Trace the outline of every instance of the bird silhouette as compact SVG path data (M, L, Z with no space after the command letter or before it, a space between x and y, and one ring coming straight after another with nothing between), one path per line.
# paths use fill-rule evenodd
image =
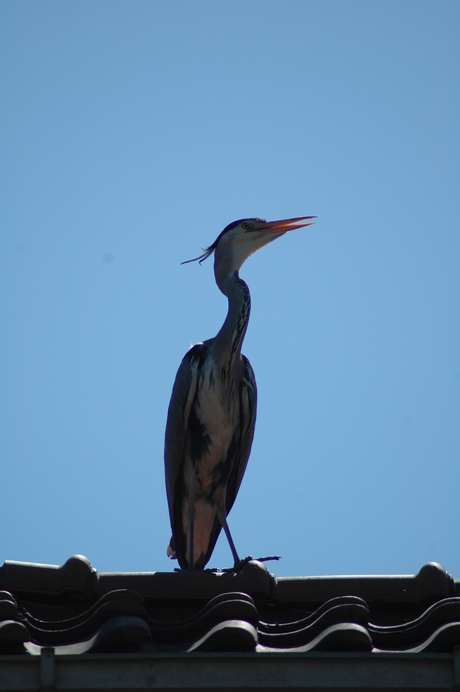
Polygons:
M222 527L229 542L235 566L240 562L227 522L227 517L234 503L247 465L254 434L257 405L257 389L253 369L241 350L249 319L251 302L248 285L238 276L241 266L252 253L289 231L313 224L314 217L308 216L268 222L257 218L246 218L229 224L203 254L192 260L202 262L214 252L215 258L214 269L217 286L228 299L228 311L225 321L215 337L193 346L184 357L177 373L168 412L165 440L165 476L172 535L167 554L178 560L182 569L203 569L208 562Z

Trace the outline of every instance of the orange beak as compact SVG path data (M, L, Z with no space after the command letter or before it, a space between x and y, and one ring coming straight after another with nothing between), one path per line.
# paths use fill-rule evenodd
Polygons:
M314 218L315 220L316 216L306 216L304 217L299 217L281 220L266 222L261 230L267 230L271 232L278 233L283 233L303 227L311 225L315 223Z

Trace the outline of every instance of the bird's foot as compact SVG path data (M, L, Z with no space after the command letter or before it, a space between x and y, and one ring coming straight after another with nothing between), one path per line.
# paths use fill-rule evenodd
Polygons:
M261 562L274 561L278 561L283 558L281 557L283 556L266 556L268 557L264 557L254 558L255 561Z

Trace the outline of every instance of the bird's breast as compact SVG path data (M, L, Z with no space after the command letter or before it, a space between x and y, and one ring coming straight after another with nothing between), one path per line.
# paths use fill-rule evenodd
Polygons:
M234 400L228 393L219 373L219 369L212 359L209 359L198 376L197 388L195 400L195 413L199 426L202 439L206 441L202 446L200 455L195 461L195 475L199 476L201 484L203 490L215 482L215 469L224 461L236 430L238 418L238 399Z

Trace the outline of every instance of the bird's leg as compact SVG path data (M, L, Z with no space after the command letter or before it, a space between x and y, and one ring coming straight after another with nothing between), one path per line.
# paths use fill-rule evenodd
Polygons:
M251 555L243 559L240 559L237 552L232 538L230 532L226 518L226 486L224 486L220 499L217 511L217 516L227 538L234 560L234 565L232 569L227 570L223 570L224 572L229 571L235 572L241 570L244 566L246 564L254 559ZM280 556L271 556L267 557L258 558L255 560L262 562L274 560L279 560Z
M239 564L240 560L238 555L232 538L230 532L226 519L225 514L222 519L219 517L222 526L226 535L233 557L235 566Z
M195 571L194 560L194 526L196 514L196 509L193 498L191 496L188 508L187 513L189 528L189 571Z
M233 556L235 567L240 561L239 557L238 555L232 538L230 532L226 518L226 485L224 485L220 498L219 505L217 511L217 516L221 525L224 530L226 536Z

